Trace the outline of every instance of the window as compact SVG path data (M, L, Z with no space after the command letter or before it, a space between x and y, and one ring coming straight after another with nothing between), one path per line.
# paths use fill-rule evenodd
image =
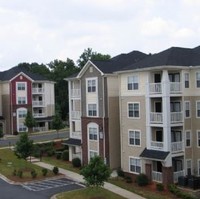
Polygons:
M18 117L21 118L25 118L27 114L27 110L23 109L24 110L18 110Z
M91 79L87 80L87 86L88 92L96 92L96 79Z
M17 90L25 90L25 83L17 83Z
M21 104L26 104L26 97L18 97L18 102L16 103Z
M98 155L97 151L90 150L89 153L89 157L90 159Z
M180 74L178 73L171 73L170 75L169 73L169 78L170 82L180 82Z
M191 171L192 167L192 162L189 158L189 160L186 160L186 170L188 176L189 174L189 177L192 173L191 174L192 170Z
M196 117L200 117L200 101L197 101L196 104Z
M95 104L88 104L88 116L97 116L97 105Z
M185 117L188 118L190 117L190 101L185 101Z
M181 112L181 103L180 102L172 101L171 103L170 101L170 106L171 112Z
M191 147L191 132L190 131L186 131L186 147Z
M140 146L140 131L138 131L130 130L129 133L129 144L132 145L136 146Z
M128 79L128 90L138 90L139 84L139 80L138 76L129 76Z
M185 78L185 88L189 88L189 73L186 73L184 74Z
M97 140L98 139L97 135L98 136L97 128L93 127L89 127L89 139L92 140Z
M27 131L27 127L22 123L19 123L19 126L18 131L21 132L26 132Z
M197 72L196 75L196 84L197 88L200 88L200 72Z
M130 158L130 164L129 162L130 168L130 172L139 173L137 174L141 173L141 160L137 158Z
M128 106L128 117L137 118L141 117L140 116L139 113L139 103L129 103Z
M198 131L197 134L197 146L200 147L200 131Z

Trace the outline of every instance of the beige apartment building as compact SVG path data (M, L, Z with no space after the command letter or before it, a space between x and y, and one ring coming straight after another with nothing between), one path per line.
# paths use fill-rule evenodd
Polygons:
M130 175L134 176L140 173L145 173L151 180L165 184L177 182L179 176L192 175L200 176L200 58L199 47L193 49L173 47L157 54L149 55L142 60L134 64L129 66L118 72L119 78L119 88L120 124L121 146L121 169Z

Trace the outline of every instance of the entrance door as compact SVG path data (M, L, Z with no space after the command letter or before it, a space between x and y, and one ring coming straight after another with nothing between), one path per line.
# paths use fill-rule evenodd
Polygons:
M154 82L156 83L160 83L161 81L161 74L154 74Z
M160 102L155 102L155 112L161 113L162 111L162 103Z

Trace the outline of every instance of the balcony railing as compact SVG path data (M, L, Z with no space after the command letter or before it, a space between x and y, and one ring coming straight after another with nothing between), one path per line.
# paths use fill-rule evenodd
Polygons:
M150 114L150 122L153 123L163 123L163 114L162 113L152 112Z
M161 94L162 92L162 84L160 83L150 83L149 86L149 90L150 94Z
M184 170L182 170L174 172L174 176L173 174L174 179L174 183L177 183L178 182L178 178L181 176L184 176Z
M47 128L45 127L34 127L33 130L35 132L47 131Z
M162 173L161 172L153 171L152 172L152 180L158 182L162 182Z
M174 152L183 151L184 147L184 143L181 141L177 142L172 142L171 145L171 151Z
M33 116L36 117L45 117L45 113L33 113Z
M81 140L82 139L82 135L81 132L72 132L71 136L69 137L76 139L80 139Z
M176 93L180 93L182 90L182 84L179 82L170 82L170 92L171 94Z
M34 94L40 93L44 93L44 88L32 88L32 93L36 93Z
M35 106L44 106L44 101L32 101L32 105Z
M71 97L78 98L80 97L80 89L71 89Z
M171 123L174 123L183 122L183 112L171 112Z
M71 111L71 118L74 119L80 119L81 117L81 112L79 111Z
M162 142L155 141L151 141L151 148L156 149L162 149L164 145L164 143Z

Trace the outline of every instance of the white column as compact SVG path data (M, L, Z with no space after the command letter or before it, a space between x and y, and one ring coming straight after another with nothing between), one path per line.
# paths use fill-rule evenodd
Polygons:
M170 86L169 82L168 71L166 70L163 71L162 82L162 101L163 119L163 127L164 145L164 151L171 151L170 146L171 148L171 129L170 122L171 124L170 117Z

